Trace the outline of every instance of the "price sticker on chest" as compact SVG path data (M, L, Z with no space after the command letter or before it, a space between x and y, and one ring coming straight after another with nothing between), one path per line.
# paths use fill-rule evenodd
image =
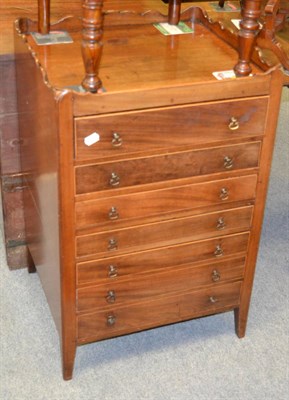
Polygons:
M177 26L173 25L171 25L168 23L157 23L153 25L162 33L162 34L166 36L171 35L178 35L192 33L195 31L193 29L183 22L181 20Z
M93 133L89 135L84 138L84 142L86 146L90 146L100 141L100 135L96 132Z

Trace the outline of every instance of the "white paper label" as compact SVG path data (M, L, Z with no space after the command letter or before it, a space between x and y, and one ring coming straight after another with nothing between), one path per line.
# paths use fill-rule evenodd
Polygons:
M240 25L241 19L231 19L231 21L233 24L234 25L239 29L240 29ZM259 22L259 28L262 29L263 25Z
M97 133L95 132L93 133L88 136L84 138L84 142L86 146L90 146L96 143L100 140L100 135Z
M213 72L213 76L214 75L216 79L220 80L227 79L235 79L236 77L235 72L232 70L229 70L225 71L221 71Z
M231 19L231 21L233 24L234 25L239 29L240 29L240 24L241 20L239 19Z
M178 35L183 34L192 33L195 31L194 30L183 22L181 21L177 26L175 25L171 25L168 23L159 23L153 25L164 35Z

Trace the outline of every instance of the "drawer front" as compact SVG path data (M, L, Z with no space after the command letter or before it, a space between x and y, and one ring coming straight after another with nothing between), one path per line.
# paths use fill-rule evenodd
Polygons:
M230 139L241 138L263 135L268 99L264 98L250 99L191 106L174 107L153 111L134 112L95 117L75 118L75 156L77 160L113 158L162 149L166 149L188 145L198 145L204 143Z
M133 251L137 251L171 245L223 235L231 234L239 232L243 232L250 229L253 207L249 206L236 209L222 211L185 218L129 228L122 229L109 232L80 236L76 238L77 256L78 257L96 254L107 256L112 253L118 254Z
M136 275L129 280L121 282L112 281L111 283L79 289L77 292L77 305L78 311L82 312L92 309L97 309L111 308L137 302L149 300L156 296L169 295L175 292L189 291L201 286L216 285L232 280L241 280L243 276L245 257L231 260L211 262L209 265L204 265L200 267L194 267L186 266L185 268L171 269L161 273Z
M76 167L76 194L80 194L102 190L108 190L118 188L159 182L191 177L199 175L204 175L248 168L253 168L258 166L258 162L260 149L260 142L256 142L245 144L190 151L146 158L142 158L134 159L118 162Z
M80 285L94 283L106 283L117 282L120 280L129 278L130 276L149 272L151 274L173 267L174 268L181 265L188 264L199 264L205 262L213 262L217 260L230 258L237 255L244 255L247 249L249 234L247 233L240 234L222 237L169 247L164 250L163 249L153 250L126 255L106 258L100 260L78 263L77 266L77 284Z
M110 310L80 315L78 318L78 342L81 343L107 338L124 334L134 332L153 327L172 323L200 316L207 315L236 308L239 304L241 281L223 285L214 285L204 289L169 297L163 297L153 301L140 303L124 307L116 307Z
M188 185L153 191L149 191L103 199L87 201L76 203L76 224L77 228L81 228L93 226L98 230L105 230L114 229L126 221L131 224L135 224L141 218L144 224L149 217L151 222L168 218L168 213L221 204L232 202L250 200L254 200L257 180L257 175L246 176Z

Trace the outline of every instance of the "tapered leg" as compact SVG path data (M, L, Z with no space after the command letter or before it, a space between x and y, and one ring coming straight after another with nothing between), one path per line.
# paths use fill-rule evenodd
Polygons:
M73 341L65 343L62 347L62 359L63 375L63 379L66 380L71 380L73 376L74 363L75 359L76 351L76 343Z
M33 273L37 272L36 269L35 264L32 257L28 247L27 248L27 253L28 265L27 270L28 268L28 273Z
M234 310L235 325L235 329L236 333L239 338L243 338L245 335L246 331L247 319L247 313L248 315L247 311L245 317L240 309L241 308L238 308Z

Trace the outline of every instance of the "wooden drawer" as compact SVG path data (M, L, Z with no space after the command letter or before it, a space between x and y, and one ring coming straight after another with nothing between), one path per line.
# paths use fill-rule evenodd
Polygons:
M119 254L128 252L137 251L182 243L207 238L247 231L250 229L253 206L249 206L230 210L225 210L208 214L204 214L191 217L151 224L138 226L107 232L80 236L76 238L77 257L85 256L95 254L107 256L111 253Z
M181 265L188 264L198 264L209 261L213 262L217 259L226 259L238 255L240 256L246 253L249 236L247 232L218 238L183 244L166 248L165 250L161 249L153 250L126 255L79 263L77 265L77 284L82 285L94 283L109 283L121 280L126 279L132 275L140 274L149 272L150 274L173 267L174 268Z
M78 316L78 342L81 343L112 337L127 333L139 331L152 327L173 323L192 318L229 310L236 308L239 304L241 281L223 285L214 285L204 289L169 297L163 297L154 301L144 302L123 307L116 307L110 310L86 314Z
M235 259L216 261L212 262L208 265L204 265L199 267L189 265L184 268L177 268L168 270L154 274L142 274L136 275L129 280L119 282L113 281L107 284L82 288L77 291L77 308L80 312L98 308L100 309L109 308L152 299L157 296L168 295L174 292L190 291L198 287L207 285L225 283L226 281L241 280L243 276L245 257Z
M83 228L92 226L97 230L109 230L129 224L136 224L141 218L143 222L151 222L168 218L168 213L176 213L177 211L190 210L197 208L240 201L254 200L257 181L257 175L246 176L181 186L159 190L142 192L102 199L78 202L76 204L76 224L77 228Z
M159 156L144 158L133 159L119 162L99 164L77 167L75 171L76 177L76 194L105 190L172 180L229 171L247 168L253 168L258 166L260 147L260 142L243 144L190 151Z
M75 156L77 160L114 158L162 149L166 149L189 145L197 145L210 142L263 135L265 122L268 99L264 98L249 99L199 105L174 107L138 112L111 114L104 116L75 118ZM90 134L96 134L96 142L89 145ZM231 117L237 118L238 123L231 123Z

